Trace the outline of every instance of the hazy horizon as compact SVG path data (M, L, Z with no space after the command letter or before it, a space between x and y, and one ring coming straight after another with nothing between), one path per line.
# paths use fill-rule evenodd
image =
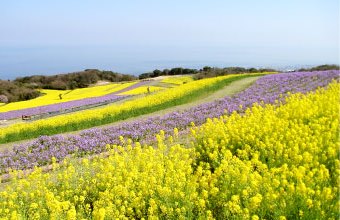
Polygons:
M327 64L339 64L339 3L335 0L322 1L310 0L275 2L267 0L255 1L245 0L236 2L215 0L209 1L163 1L147 0L142 2L133 0L121 2L103 0L95 1L68 1L48 2L40 0L34 0L27 2L0 2L2 10L0 27L2 31L0 38L0 79L13 79L19 76L42 74L48 75L78 71L93 68L137 75L155 69L171 68L180 66L190 68L200 68L204 66L225 67L230 66L286 68Z

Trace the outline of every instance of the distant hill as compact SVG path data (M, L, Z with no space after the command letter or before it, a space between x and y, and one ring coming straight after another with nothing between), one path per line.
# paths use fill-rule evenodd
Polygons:
M339 65L331 65L325 64L327 65L322 65L310 68L302 68L296 71L318 71L333 70L339 70Z
M125 81L129 81L137 79L136 77L132 75L116 73L111 71L102 71L95 69L87 69L83 71L71 73L54 75L50 76L38 75L23 77L16 78L13 82L19 84L25 85L31 88L53 89L62 90L70 89L83 88L88 87L89 85L97 83L99 81L120 82Z
M78 72L48 76L40 75L36 75L16 78L15 80L11 81L0 80L0 103L14 102L27 100L35 98L41 95L36 89L49 89L64 90L69 89L84 88L96 83L99 81L120 82L125 81L129 81L137 79L135 76L124 74L117 73L110 71L102 71L95 69L86 69L86 70Z
M139 79L151 78L160 76L175 75L183 75L194 74L194 78L197 79L207 78L212 77L225 75L229 74L248 73L271 72L277 72L277 70L273 69L269 69L265 68L261 69L251 68L235 67L231 67L221 68L205 66L201 69L191 69L178 67L170 69L159 70L157 69L151 72L144 73L140 75L139 74Z
M40 93L34 89L19 85L10 81L0 80L0 103L3 103L20 101L32 99L37 97L41 94Z

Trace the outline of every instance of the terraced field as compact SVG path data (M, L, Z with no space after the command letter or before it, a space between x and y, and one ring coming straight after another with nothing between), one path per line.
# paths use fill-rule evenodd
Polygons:
M40 97L31 100L11 103L4 105L0 106L0 112L5 112L25 109L55 104L73 101L83 99L103 96L106 95L117 92L121 90L129 87L137 83L135 82L128 83L112 83L105 85L93 87L77 89L73 90L39 90L43 95ZM61 94L61 99L60 97Z
M0 143L4 143L14 141L37 137L41 135L48 135L84 129L117 121L126 119L131 117L145 114L168 108L169 107L179 105L200 98L202 95L213 92L221 88L225 85L231 82L239 79L259 75L257 74L246 74L242 75L232 75L195 81L182 85L177 88L172 88L156 93L144 96L141 98L129 100L119 105L108 106L104 108L83 111L72 114L62 115L47 119L35 121L34 122L13 124L2 129L2 133L0 133ZM141 82L140 84L144 85L148 82Z
M340 171L339 150L339 106L340 94L339 71L281 73L269 75L248 74L234 75L195 81L177 78L172 86L154 92L146 90L161 85L172 80L144 81L133 85L129 93L137 95L125 100L104 107L27 123L12 125L1 129L0 142L7 143L0 155L0 170L3 182L0 186L0 216L9 218L40 219L52 218L59 219L139 219L143 218L168 219L338 219L339 190L338 185ZM14 146L11 141L36 138ZM61 133L88 128L71 134Z
M2 104L0 107L0 126L3 127L7 125L14 124L21 121L14 119L34 120L51 117L62 114L66 114L72 112L79 111L106 105L124 100L131 99L131 96L154 93L154 92L167 89L181 84L181 79L176 79L176 83L170 83L173 82L169 79L169 83L165 83L160 80L153 80L136 82L120 83L107 83L103 85L86 88L71 90L66 90L62 91L58 90L39 90L43 95L40 97L31 100L6 104ZM191 79L192 82L192 77L185 77L183 80Z

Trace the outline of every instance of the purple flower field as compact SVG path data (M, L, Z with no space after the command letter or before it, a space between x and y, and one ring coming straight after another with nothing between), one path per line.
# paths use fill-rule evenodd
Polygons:
M106 151L106 144L120 144L119 136L130 138L135 141L151 140L158 131L163 130L168 134L171 134L176 126L182 132L190 127L190 123L193 122L197 125L203 124L207 118L212 118L240 110L240 104L244 109L251 106L256 102L273 103L277 100L284 101L284 99L289 93L306 92L313 91L319 87L326 87L333 79L338 80L340 71L322 71L320 72L304 72L284 73L264 76L258 80L246 90L232 97L227 97L191 108L185 111L168 113L162 116L151 117L147 119L124 123L116 126L84 130L79 135L71 135L65 136L61 135L47 136L42 136L28 143L16 146L12 150L8 150L0 153L0 173L7 172L8 168L17 169L25 169L48 164L51 162L51 158L54 157L59 161L71 154L78 156L100 153Z

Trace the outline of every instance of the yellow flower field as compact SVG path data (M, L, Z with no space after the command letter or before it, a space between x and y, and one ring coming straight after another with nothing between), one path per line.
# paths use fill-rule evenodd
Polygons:
M168 77L162 80L161 82L166 83L175 84L179 85L184 84L190 82L194 80L192 76L171 76L173 77Z
M139 87L138 87L134 89L121 93L118 94L121 95L133 95L146 94L150 93L148 91L148 87L151 94L151 92L154 92L166 89L167 88L156 86L141 86Z
M36 107L53 104L65 102L86 98L102 96L107 94L112 93L131 86L137 82L129 82L127 83L111 83L106 85L75 89L76 90L48 90L46 89L40 90L44 95L37 98L25 101L15 102L0 106L0 112L4 112L29 108ZM58 96L62 93L62 99Z
M99 155L91 159L67 160L59 164L53 163L53 171L44 174L39 167L26 178L13 180L2 187L0 194L0 216L6 219L127 219L284 219L338 219L339 205L340 162L339 157L339 83L331 83L327 90L321 89L306 95L296 94L288 97L286 104L278 106L268 105L262 107L258 105L246 110L243 115L235 113L216 119L210 119L201 127L192 127L190 137L185 137L192 141L190 146L180 144L183 137L178 137L178 132L175 128L173 137L165 138L163 130L158 134L156 146L145 146L126 140L123 146L107 146L108 155ZM20 175L20 172L13 172L13 176Z

